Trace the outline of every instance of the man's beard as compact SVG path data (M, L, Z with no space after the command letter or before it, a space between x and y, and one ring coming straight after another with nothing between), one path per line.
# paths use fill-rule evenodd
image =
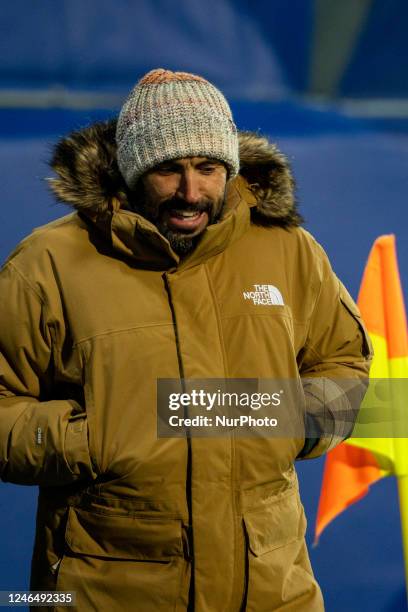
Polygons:
M189 237L188 234L183 234L179 232L176 232L167 227L162 228L158 224L158 228L161 234L167 239L171 246L172 250L180 256L185 256L196 247L197 244L200 239L201 235L193 237Z
M218 222L221 216L224 205L225 198L224 197L217 201L213 201L209 199L204 199L193 205L189 204L181 198L174 198L161 202L158 207L152 204L144 191L137 193L137 199L134 203L134 208L155 225L159 231L168 241L173 251L180 256L184 256L191 252L197 245L205 229L197 235L191 235L187 232L177 231L169 227L167 218L165 213L173 209L185 211L198 212L207 212L209 220L207 226Z

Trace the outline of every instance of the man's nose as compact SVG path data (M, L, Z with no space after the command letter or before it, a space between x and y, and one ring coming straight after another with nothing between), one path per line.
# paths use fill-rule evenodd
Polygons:
M199 202L200 198L199 181L197 176L193 173L189 172L185 172L180 176L180 180L178 188L178 193L179 197L183 198L187 203L191 204L195 204Z

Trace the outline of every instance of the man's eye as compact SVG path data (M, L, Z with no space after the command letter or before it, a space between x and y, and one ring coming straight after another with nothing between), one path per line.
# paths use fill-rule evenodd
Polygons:
M175 172L175 170L174 168L169 166L170 167L161 167L156 170L157 173L161 175L167 175L171 174Z
M205 174L210 174L214 172L216 168L216 166L214 165L206 165L204 166L200 166L200 171Z

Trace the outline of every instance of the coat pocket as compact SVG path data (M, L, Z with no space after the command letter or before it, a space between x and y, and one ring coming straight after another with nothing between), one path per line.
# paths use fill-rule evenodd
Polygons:
M248 539L248 545L251 552L255 557L259 557L265 554L290 543L304 536L306 525L303 509L298 496L296 490L291 490L279 496L276 501L272 501L273 498L260 508L257 508L247 511L244 516L244 521Z
M362 347L361 351L364 358L372 358L373 354L373 350L371 341L367 331L363 322L361 314L357 306L351 297L347 290L341 282L340 284L340 300L343 306L357 323L359 327L362 339Z
M145 517L100 514L70 507L65 536L65 553L58 571L57 590L76 591L76 605L79 610L94 609L118 611L123 610L137 610L148 612L156 610L176 610L179 599L185 597L187 567L183 552L182 524L180 520Z
M183 552L182 541L182 526L179 520L165 520L157 518L144 518L129 516L100 514L70 507L65 538L70 550L75 553L101 557L166 562L177 556L182 556Z
M298 610L302 609L314 611L324 610L320 590L314 578L309 559L304 538L306 526L306 520L297 490L291 490L269 500L260 508L247 511L243 516L247 539L247 577L246 612L269 612L285 606L285 610Z

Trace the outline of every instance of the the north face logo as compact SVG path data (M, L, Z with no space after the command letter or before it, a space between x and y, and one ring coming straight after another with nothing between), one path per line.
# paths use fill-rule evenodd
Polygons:
M282 294L280 292L275 286L267 284L268 285L262 285L256 284L252 286L254 287L254 291L244 291L243 296L245 300L252 300L255 305L284 305Z

